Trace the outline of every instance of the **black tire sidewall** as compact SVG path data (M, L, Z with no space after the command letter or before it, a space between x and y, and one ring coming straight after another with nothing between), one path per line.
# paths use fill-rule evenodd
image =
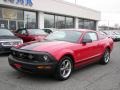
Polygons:
M57 66L55 72L55 77L57 80L61 80L62 81L68 79L71 75L73 68L73 63L71 58L67 56L66 56L61 59L60 60L60 61ZM60 67L62 63L65 59L69 60L71 63L71 72L69 76L65 78L61 76L60 71Z
M100 63L104 65L109 63L110 59L110 50L108 49L106 49L103 55L101 61L100 59ZM109 52L109 59L107 63L105 60L105 56L106 52Z

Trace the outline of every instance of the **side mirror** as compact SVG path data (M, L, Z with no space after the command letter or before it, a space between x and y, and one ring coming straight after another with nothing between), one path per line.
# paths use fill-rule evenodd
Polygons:
M82 43L84 44L89 43L93 42L92 41L91 39L83 39Z

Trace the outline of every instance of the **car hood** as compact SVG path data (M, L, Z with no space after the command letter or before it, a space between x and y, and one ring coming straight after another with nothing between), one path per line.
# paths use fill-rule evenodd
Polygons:
M13 40L21 40L21 39L15 36L0 36L0 41L5 41L10 40L8 41Z
M74 45L76 44L74 43L73 43L62 41L43 41L41 42L31 42L23 44L24 45L18 48L21 49L27 50L38 51L42 51L51 53L54 52L58 52L56 51L69 48Z

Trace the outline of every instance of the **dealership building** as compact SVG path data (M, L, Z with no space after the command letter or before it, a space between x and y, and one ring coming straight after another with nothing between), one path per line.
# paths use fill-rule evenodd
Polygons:
M76 28L89 29L96 30L98 21L100 20L100 15L101 15L99 11L94 10L84 7L70 3L66 2L62 0L0 0L0 28L7 28L11 30L15 30L19 28L27 28L31 29L40 28L56 28L60 29L65 28Z

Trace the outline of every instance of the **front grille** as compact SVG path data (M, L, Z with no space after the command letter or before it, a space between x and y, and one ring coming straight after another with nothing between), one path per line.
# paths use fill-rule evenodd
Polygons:
M18 60L20 61L34 63L43 63L44 61L43 57L41 56L43 55L34 54L22 52L16 51L10 51L12 52L12 56Z

